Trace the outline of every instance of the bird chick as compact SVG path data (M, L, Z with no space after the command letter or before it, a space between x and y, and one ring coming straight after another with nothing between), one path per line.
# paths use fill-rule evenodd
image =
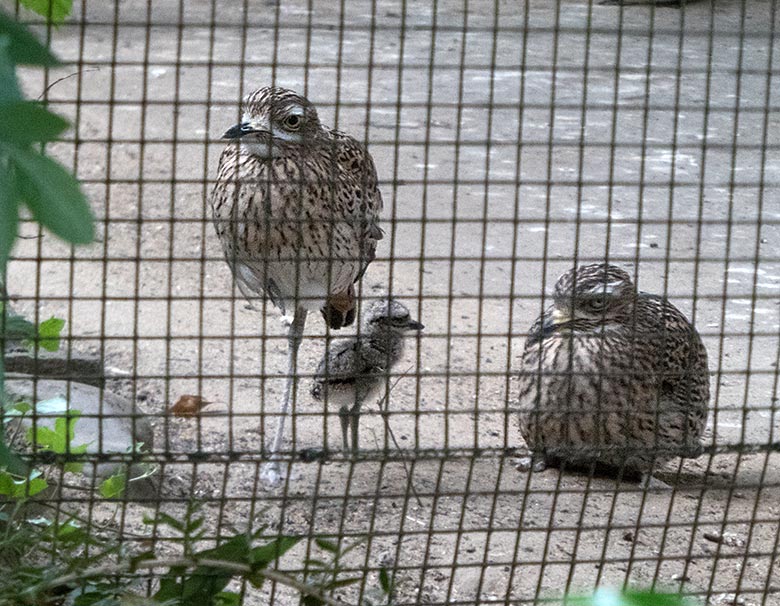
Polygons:
M334 340L320 362L315 375L311 393L317 401L338 404L344 452L356 453L359 446L359 418L361 406L367 397L378 391L385 382L394 365L400 360L404 349L404 336L411 331L421 331L425 326L411 318L408 309L401 303L392 299L382 299L372 302L365 311L361 331L356 337Z
M650 484L653 468L677 457L697 457L702 452L701 439L708 413L709 389L707 353L697 331L674 305L663 298L637 291L626 271L612 265L594 264L572 269L561 276L555 287L553 304L532 326L524 349L519 390L520 431L533 455L535 470L563 461L575 466L596 464L631 474L639 473Z

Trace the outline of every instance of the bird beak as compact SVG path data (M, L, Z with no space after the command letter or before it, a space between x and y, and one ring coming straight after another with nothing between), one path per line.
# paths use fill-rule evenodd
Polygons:
M536 329L530 332L527 338L527 343L529 345L540 342L547 337L554 333L558 327L567 323L571 320L570 316L566 313L556 308L551 313L547 313Z
M546 324L549 324L549 328L553 329L557 326L568 323L572 318L565 312L557 308L555 308L552 313L550 318L547 319Z
M424 329L424 325L423 324L413 320L410 320L407 326L408 330L415 330L419 331Z
M225 132L222 137L223 139L234 140L239 139L249 134L268 132L264 129L261 129L248 122L242 122L232 127Z

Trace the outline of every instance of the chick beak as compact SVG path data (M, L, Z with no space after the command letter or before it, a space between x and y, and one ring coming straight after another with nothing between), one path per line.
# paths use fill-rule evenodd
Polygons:
M424 329L424 325L423 324L413 320L410 320L407 325L408 330L413 330L420 331Z

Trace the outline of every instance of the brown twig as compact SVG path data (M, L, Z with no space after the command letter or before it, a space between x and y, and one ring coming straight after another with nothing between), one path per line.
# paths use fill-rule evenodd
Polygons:
M56 85L61 82L72 77L85 73L89 72L100 71L100 69L96 67L79 70L77 71L57 79L50 83L41 93L37 98L36 101L40 101L44 96L49 91Z

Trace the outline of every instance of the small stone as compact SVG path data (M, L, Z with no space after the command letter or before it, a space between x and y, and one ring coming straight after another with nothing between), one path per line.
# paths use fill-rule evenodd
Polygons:
M717 544L723 543L723 538L720 534L712 532L704 532L703 538L714 543L719 543Z
M81 383L46 379L34 381L32 377L6 379L5 388L13 401L40 402L59 399L67 400L69 409L78 411L81 415L74 425L73 445L87 444L86 452L97 454L124 454L131 451L137 443L142 442L146 452L153 450L153 431L149 422L128 400L106 390ZM156 476L128 483L128 498L148 499L156 497L158 493ZM95 472L103 479L112 475L124 465L116 462L83 465L83 473L89 477ZM39 414L36 425L53 428L56 418L61 418L61 414L56 413L45 416ZM33 420L27 416L20 418L23 427L29 427ZM141 471L131 467L130 478L142 475Z

